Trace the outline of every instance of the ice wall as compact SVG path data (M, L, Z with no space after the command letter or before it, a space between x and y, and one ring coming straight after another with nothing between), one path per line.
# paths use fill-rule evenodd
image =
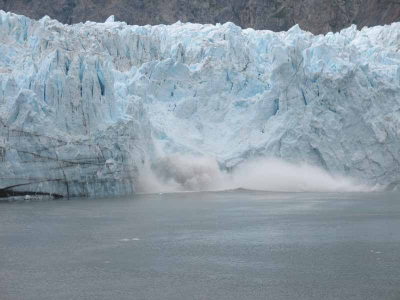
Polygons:
M229 22L223 25L176 24L169 26L130 26L110 19L105 23L88 23L69 26L47 18L37 21L0 11L0 191L34 191L64 195L114 195L129 194L135 192L135 181L144 162L156 162L158 157L173 154L205 155L215 157L222 169L230 170L245 160L256 157L275 157L292 162L304 162L321 167L329 172L358 178L372 184L397 183L400 179L400 23L357 31L354 26L335 34L314 36L296 26L287 32L244 30Z
M135 179L138 167L144 160L150 144L150 126L146 117L142 103L132 95L127 96L118 94L118 80L121 73L114 67L112 57L106 50L110 32L100 28L96 31L87 26L68 27L46 18L38 22L19 16L0 12L0 189L1 194L28 193L45 193L66 196L78 196L95 195L99 196L132 194L135 190Z

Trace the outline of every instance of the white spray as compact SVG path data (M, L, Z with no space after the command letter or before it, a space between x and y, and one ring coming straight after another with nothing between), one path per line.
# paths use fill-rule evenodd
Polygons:
M286 192L349 192L372 191L370 187L360 184L349 178L341 176L334 176L317 167L304 164L293 164L278 159L264 158L254 159L240 164L230 172L221 171L216 160L211 157L200 157L192 156L173 155L160 158L150 167L143 168L140 172L137 189L141 193L177 192L188 191L214 191L243 188L252 190Z

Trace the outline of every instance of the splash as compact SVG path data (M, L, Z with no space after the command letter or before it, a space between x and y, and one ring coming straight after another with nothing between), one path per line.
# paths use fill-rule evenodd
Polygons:
M221 190L226 188L225 184L230 181L226 179L229 175L221 171L217 162L213 157L202 157L174 155L159 158L151 167L146 166L139 171L138 192L145 193L172 192L195 191L208 191Z
M306 164L295 164L272 158L263 158L250 160L240 164L230 172L222 171L215 159L211 157L202 157L175 155L161 157L150 167L143 168L140 172L137 189L139 193L165 193L191 191L215 191L242 188L252 190L282 192L360 192L373 191L371 187L361 184L350 178L341 176L335 176L317 167Z
M256 190L287 192L353 192L368 191L369 187L357 183L352 179L341 176L333 176L323 169L303 163L298 165L275 159L259 159L247 162L238 166L233 173L233 181L235 185L249 189Z

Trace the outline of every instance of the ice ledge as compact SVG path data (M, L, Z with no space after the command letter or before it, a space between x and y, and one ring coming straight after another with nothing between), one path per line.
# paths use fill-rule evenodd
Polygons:
M105 23L111 23L115 22L115 17L116 16L112 15L106 19Z

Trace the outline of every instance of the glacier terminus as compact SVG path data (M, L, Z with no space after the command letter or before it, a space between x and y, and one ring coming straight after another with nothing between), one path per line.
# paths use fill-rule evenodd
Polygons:
M306 163L332 174L354 178L366 184L396 187L400 179L400 23L358 30L353 26L336 33L316 36L295 26L286 32L244 30L232 23L209 25L176 23L172 25L130 26L111 17L104 23L89 22L72 25L65 25L46 17L38 21L0 10L0 195L105 196L134 194L137 190L141 175L146 165L153 165L155 170L160 160L168 169L175 168L161 159L174 156L211 157L217 168L228 173L249 160L261 157L277 158L293 164Z

